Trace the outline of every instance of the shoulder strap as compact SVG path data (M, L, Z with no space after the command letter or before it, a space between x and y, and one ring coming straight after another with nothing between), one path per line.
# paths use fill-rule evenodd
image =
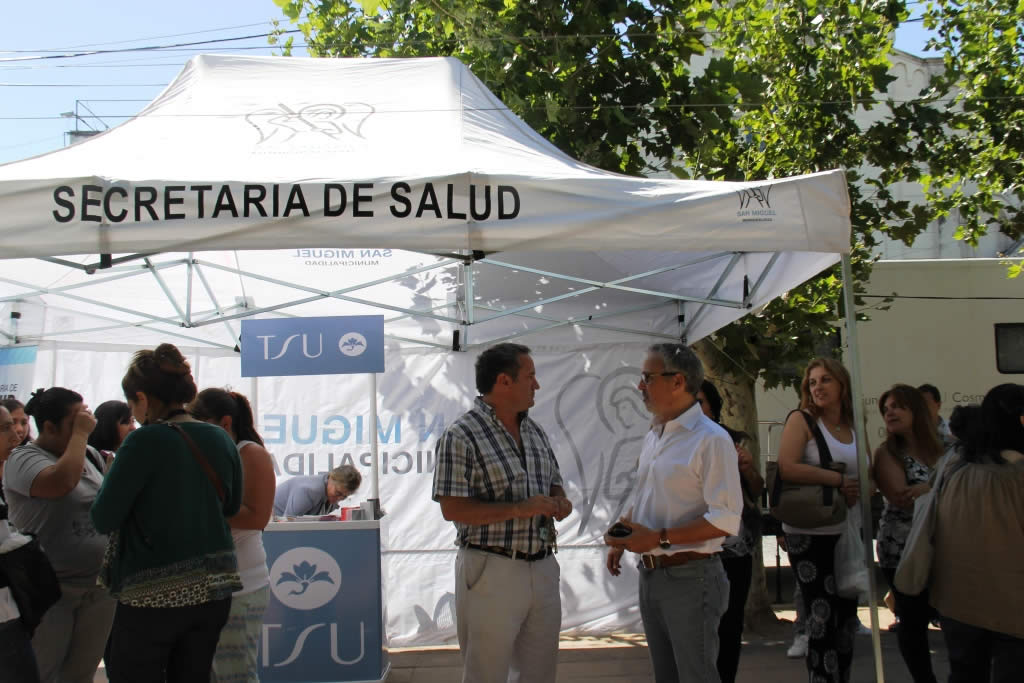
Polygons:
M815 441L818 448L820 464L821 467L828 467L833 461L829 448L822 432L818 426L816 421L803 410L798 409L790 412L789 416L787 416L787 422L792 413L799 413L804 419Z
M185 441L198 464L212 484L221 503L223 504L226 498L223 485L219 477L205 456L204 456L195 442L179 424L172 422L164 422L164 424L176 431Z
M787 423L790 416L795 412L800 414L804 419L818 447L819 459L819 463L821 467L826 468L833 462L827 443L822 432L814 419L801 409L791 411L787 418ZM832 487L828 486L822 486L823 504L830 507L833 503L834 491Z

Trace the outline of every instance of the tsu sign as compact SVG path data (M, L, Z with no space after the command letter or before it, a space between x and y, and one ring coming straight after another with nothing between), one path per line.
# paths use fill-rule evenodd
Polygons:
M241 364L243 377L380 373L384 371L383 316L337 316L301 318L243 320L241 336Z
M259 650L260 680L270 682L379 682L386 678L389 665L384 643L380 558L380 532L377 521L352 522L270 523L263 537L270 574L270 598L263 618Z

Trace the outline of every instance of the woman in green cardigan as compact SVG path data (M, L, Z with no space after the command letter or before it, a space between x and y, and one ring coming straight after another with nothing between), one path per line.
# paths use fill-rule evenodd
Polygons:
M112 683L184 682L209 681L212 660L221 630L229 614L232 592L241 588L232 538L226 519L239 511L243 489L241 465L235 445L223 429L191 419L183 406L198 393L189 365L175 346L164 343L154 350L138 351L121 383L126 399L141 427L127 436L118 450L90 512L97 531L112 534L100 579L118 601L107 654L107 676Z

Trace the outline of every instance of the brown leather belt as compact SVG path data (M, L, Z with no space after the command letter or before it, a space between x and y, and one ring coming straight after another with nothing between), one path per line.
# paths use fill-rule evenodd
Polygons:
M646 569L656 569L668 567L684 565L690 562L705 559L711 557L711 554L692 551L682 551L668 555L658 555L644 554L640 556L640 562L639 566Z
M517 550L496 546L487 546L471 543L466 543L465 547L481 551L504 556L513 559L531 562L541 560L552 554L551 548L546 548L536 553L528 554Z

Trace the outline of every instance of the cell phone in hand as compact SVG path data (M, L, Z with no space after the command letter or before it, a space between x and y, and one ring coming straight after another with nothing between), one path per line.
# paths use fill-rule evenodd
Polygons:
M617 522L608 529L607 534L612 537L621 538L631 535L632 529L621 522Z

